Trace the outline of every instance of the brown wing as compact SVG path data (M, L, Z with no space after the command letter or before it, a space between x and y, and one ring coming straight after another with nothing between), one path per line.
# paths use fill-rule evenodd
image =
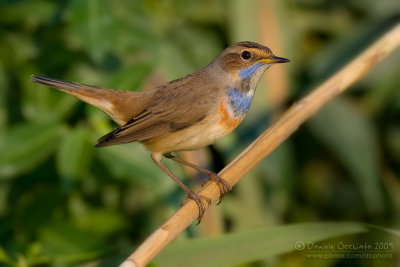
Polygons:
M186 83L186 86L182 87L173 83L155 90L153 96L153 103L140 114L134 118L124 126L117 128L113 131L99 139L96 147L100 147L137 141L144 141L186 128L204 119L210 111L210 107L215 107L215 102L218 101L220 92L218 91L216 86L208 86L204 85L200 87L193 87Z

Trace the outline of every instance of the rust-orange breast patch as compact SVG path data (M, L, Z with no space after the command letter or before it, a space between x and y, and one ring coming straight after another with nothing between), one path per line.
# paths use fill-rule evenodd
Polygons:
M220 120L219 119L219 124L225 129L226 133L227 134L234 130L241 122L243 119L243 117L234 117L229 114L229 112L226 99L224 98L222 102L220 103L218 113Z

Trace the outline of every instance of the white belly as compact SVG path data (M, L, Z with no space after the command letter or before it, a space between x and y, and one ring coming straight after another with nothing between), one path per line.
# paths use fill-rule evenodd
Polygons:
M166 153L176 151L192 150L196 150L209 145L215 142L229 133L218 123L209 123L205 122L176 132L170 133L164 136L160 137L144 142L150 151L157 152Z

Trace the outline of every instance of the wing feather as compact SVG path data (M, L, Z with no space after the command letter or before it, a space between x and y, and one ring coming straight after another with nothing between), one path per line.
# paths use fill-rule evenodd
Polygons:
M204 119L211 110L210 107L214 107L213 103L216 102L220 93L215 86L192 87L188 87L183 90L174 90L179 88L169 86L165 88L161 88L153 94L154 98L152 104L125 125L117 128L113 131L102 137L98 141L96 147L101 147L138 141L142 142L186 128Z

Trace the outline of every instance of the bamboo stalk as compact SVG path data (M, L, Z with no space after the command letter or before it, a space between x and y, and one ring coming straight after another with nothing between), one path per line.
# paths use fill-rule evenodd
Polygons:
M234 186L243 176L253 168L291 135L305 121L313 115L324 105L345 90L351 85L364 76L376 65L400 45L400 24L397 24L393 29L388 32L356 58L308 95L295 104L277 121L251 144L227 166L218 174ZM165 247L192 223L198 216L198 208L194 201L185 201L183 206L141 244L121 265L123 267L144 266L148 263ZM210 181L199 193L210 198L214 203L219 197L219 187Z

